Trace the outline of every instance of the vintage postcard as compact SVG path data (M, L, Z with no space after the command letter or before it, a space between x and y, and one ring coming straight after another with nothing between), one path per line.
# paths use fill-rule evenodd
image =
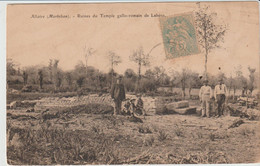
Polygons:
M6 112L6 133L7 163L13 165L60 165L137 164L219 164L242 163L259 163L260 134L259 127L260 122L259 87L259 9L258 2L181 2L153 3L146 3L97 3L63 4L8 4L7 9L6 84L7 105Z

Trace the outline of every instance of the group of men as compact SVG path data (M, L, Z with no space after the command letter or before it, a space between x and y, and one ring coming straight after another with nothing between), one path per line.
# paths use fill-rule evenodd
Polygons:
M210 117L210 104L212 103L211 101L215 99L215 103L217 104L217 108L215 116L218 117L223 116L224 114L224 105L226 100L227 90L226 86L223 81L223 79L219 79L218 83L215 87L213 92L211 88L208 84L208 80L204 80L203 83L203 85L200 90L199 95L200 100L202 109L202 113L201 116L204 117Z
M145 115L145 112L143 106L143 100L141 99L141 95L138 95L138 99L136 105L135 103L135 99L134 98L129 100L126 99L125 90L124 86L122 83L122 78L123 77L119 76L117 78L116 84L113 85L111 91L111 96L115 104L114 113L114 115L122 114L125 115L131 115L140 114ZM121 109L123 100L124 101L126 101L125 105L123 110Z
M218 117L222 116L224 112L224 104L226 100L227 89L225 83L224 85L223 79L220 79L214 89L214 93L208 83L208 79L203 81L203 85L201 88L199 93L199 97L201 102L202 112L202 117L210 117L210 106L212 102L211 102L214 98L217 105L217 112L215 116ZM111 92L111 96L115 104L114 114L117 115L122 113L121 111L122 103L126 98L124 85L122 83L122 78L120 75L117 79L116 83L112 86ZM141 105L142 108L143 106L143 100L142 102L140 95L139 98L137 105ZM130 107L128 108L131 108L136 105L133 104L133 100L130 100ZM131 111L131 114L133 114L133 111Z

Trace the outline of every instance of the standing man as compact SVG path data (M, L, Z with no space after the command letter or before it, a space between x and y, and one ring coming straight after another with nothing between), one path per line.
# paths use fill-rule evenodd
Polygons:
M121 111L121 105L123 100L125 100L125 92L124 85L122 83L122 76L118 76L116 82L117 83L113 85L111 91L111 96L115 104L114 113L114 115L116 115L120 113Z
M224 105L226 98L227 90L226 86L223 81L223 79L220 79L218 83L215 87L214 94L215 100L217 104L217 114L216 116L218 117L223 115L224 109Z
M200 116L204 117L206 117L204 116L210 117L210 100L213 96L212 94L212 90L210 86L208 84L208 80L204 80L203 83L203 85L200 90L199 95L200 100L202 109L202 115Z

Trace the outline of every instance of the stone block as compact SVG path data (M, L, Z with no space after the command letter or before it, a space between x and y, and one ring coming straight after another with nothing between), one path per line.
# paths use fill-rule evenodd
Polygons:
M173 109L188 108L189 106L189 102L185 100L184 101L174 102L173 102L166 104L166 108L169 110Z

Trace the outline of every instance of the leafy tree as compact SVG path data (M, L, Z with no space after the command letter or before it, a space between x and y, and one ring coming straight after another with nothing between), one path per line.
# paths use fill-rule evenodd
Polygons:
M65 75L65 80L66 80L69 87L71 87L73 82L72 73L73 72L66 72Z
M142 47L138 48L139 49L133 51L133 52L129 57L130 60L138 64L138 76L136 89L138 89L139 83L140 83L141 75L142 66L146 66L150 65L149 56L149 54L144 54L143 47Z
M83 88L82 87L85 77L83 76L79 76L76 80L76 82L79 88Z
M7 69L7 77L13 75L17 74L16 73L15 65L16 67L16 65L13 60L9 58L8 60L7 58L7 65L6 63Z
M224 41L224 37L227 29L225 25L219 25L216 23L216 19L217 13L208 11L210 10L208 6L203 8L201 7L199 2L199 8L195 13L196 26L198 34L198 41L201 47L204 49L205 53L205 75L207 78L207 69L208 55L213 49L221 47L220 46L219 44Z
M137 76L135 72L134 73L133 69L126 69L126 71L124 73L124 77L133 79L137 78Z
M137 77L137 74L131 69L126 69L125 74L124 72L124 77L123 82L127 91L129 91L133 92L135 89Z
M255 77L255 73L256 69L254 68L248 67L249 75L249 81L248 88L251 93L252 94L254 87Z
M189 70L187 70L188 79L187 80L188 94L191 99L191 93L192 89L199 86L200 88L200 83L199 74L195 72L193 72Z
M173 84L175 85L179 85L181 87L182 93L182 97L185 98L186 94L185 95L185 90L187 85L187 81L189 77L189 70L186 68L184 68L180 71L182 72L175 71L173 74Z
M64 78L63 74L61 70L60 69L57 73L57 78L56 87L59 88L61 87L62 83L62 82Z

